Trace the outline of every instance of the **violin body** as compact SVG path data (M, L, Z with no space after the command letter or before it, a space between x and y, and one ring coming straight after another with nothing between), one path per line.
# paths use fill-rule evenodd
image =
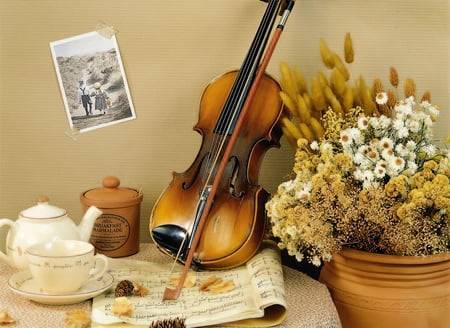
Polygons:
M259 85L244 121L231 154L226 160L226 167L214 197L213 203L201 232L200 239L194 253L193 265L204 269L224 269L237 266L245 262L256 253L264 237L267 219L264 206L269 194L258 183L259 168L265 153L270 147L279 147L281 131L277 124L282 112L282 103L279 96L280 86L274 79L265 74ZM198 123L193 127L202 137L202 144L194 161L184 173L173 173L173 179L157 200L151 213L150 228L152 239L161 250L183 262L186 258L187 252L183 251L183 230L189 237L193 220L198 210L202 195L201 191L207 182L207 174L216 172L218 164L210 165L211 147L218 133L214 128L238 73L234 70L217 77L205 89L201 98ZM230 138L226 134L223 138L225 144Z

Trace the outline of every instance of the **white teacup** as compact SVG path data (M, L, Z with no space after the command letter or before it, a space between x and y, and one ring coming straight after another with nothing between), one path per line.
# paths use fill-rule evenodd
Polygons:
M42 292L49 294L67 294L77 290L90 280L94 280L100 278L104 274L108 267L108 260L106 256L99 254L95 255L93 245L87 242L75 240L57 240L54 241L36 244L28 248L25 253L29 262L29 268L33 278Z

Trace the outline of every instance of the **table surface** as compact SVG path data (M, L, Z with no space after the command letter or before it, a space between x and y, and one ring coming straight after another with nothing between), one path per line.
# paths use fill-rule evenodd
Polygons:
M303 273L283 265L283 271L287 304L287 317L281 324L275 327L284 328L321 328L341 327L336 309L326 286ZM92 307L92 300L70 305L44 305L26 299L12 292L7 285L9 278L18 271L1 262L0 267L0 283L2 287L0 291L0 312L6 310L17 322L12 327L33 327L59 328L63 327L67 312L77 309L81 309L90 312ZM140 252L126 259L141 260L162 263L170 261L168 257L157 250L154 244L140 244Z

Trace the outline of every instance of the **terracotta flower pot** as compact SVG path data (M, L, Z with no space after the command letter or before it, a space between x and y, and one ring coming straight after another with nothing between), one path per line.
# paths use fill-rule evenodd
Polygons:
M449 327L450 323L450 252L443 254L422 257L408 256L397 256L374 254L345 248L342 252L333 256L333 260L325 264L321 272L319 280L327 285L337 308L343 327L359 328L381 327L385 328L392 327L398 328L403 327Z

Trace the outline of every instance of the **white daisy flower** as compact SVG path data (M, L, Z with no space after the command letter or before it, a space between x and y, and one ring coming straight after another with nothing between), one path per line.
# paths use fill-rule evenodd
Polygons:
M404 101L400 101L395 105L394 109L397 113L402 114L408 115L412 113L412 108L411 104Z
M313 141L312 143L311 141L310 147L312 150L317 151L319 149L319 145L317 141Z
M417 133L419 132L421 128L421 124L416 120L407 120L406 123L406 125L411 132L413 133Z
M411 173L411 175L415 174L417 172L418 166L414 161L410 160L408 160L406 165L408 169Z
M386 130L391 124L392 122L390 118L386 116L382 115L381 117L380 115L378 122L378 129ZM385 132L384 130L383 132Z
M411 106L414 106L415 105L414 96L411 96L407 98L406 97L405 102Z
M423 151L428 155L432 155L436 153L436 148L433 144L429 144L423 147L422 148Z
M353 175L355 179L359 181L363 181L364 179L364 175L363 171L359 168L358 168L354 171Z
M379 179L381 179L385 177L386 173L386 165L385 161L378 161L376 165L374 171L374 176Z
M366 180L364 181L363 182L363 189L375 189L379 187L380 185L380 183L376 181L370 181Z
M435 115L433 116L438 117L440 113L439 107L434 105L435 106L430 106L428 107L428 111L430 115Z
M383 159L384 159L389 162L391 159L391 158L395 156L395 154L393 150L391 149L384 149L381 154Z
M363 153L361 152L356 152L353 157L352 160L355 164L360 165L365 161L365 157Z
M374 180L374 176L373 172L369 170L365 170L364 172L363 170L363 180L366 181L370 181L370 182Z
M400 156L404 157L408 157L410 152L406 146L402 144L397 144L394 149L396 153Z
M322 264L321 263L319 256L315 255L312 258L311 262L314 266L318 267Z
M342 130L340 133L340 141L343 146L348 146L352 144L353 140L350 131L351 133L350 129L345 129L347 130Z
M403 120L397 118L392 121L393 125L392 123L393 128L397 130L401 129L405 127L405 124Z
M358 128L361 130L366 130L369 126L369 121L366 116L365 118L364 116L358 119Z
M304 255L302 253L298 252L295 254L295 258L298 262L302 262L302 261L304 257Z
M380 139L378 143L379 147L382 151L392 149L394 144L394 143L391 138L386 137L382 137L384 138Z
M332 152L332 145L330 143L326 142L322 142L321 144L320 142L320 151L322 154L326 154Z
M385 92L378 92L376 96L376 103L380 105L385 105L387 103L388 99L387 93Z
M397 130L397 137L400 138L405 138L409 136L409 132L408 128L404 127L403 127Z
M417 145L415 141L411 140L408 140L406 144L406 149L410 150L408 151L413 151L415 150Z
M288 180L290 181L286 181L280 184L278 189L282 192L282 190L284 190L288 192L294 190L296 186L293 180Z
M392 156L389 160L389 167L393 169L396 173L400 172L404 169L405 165L405 161L403 158L396 156Z

